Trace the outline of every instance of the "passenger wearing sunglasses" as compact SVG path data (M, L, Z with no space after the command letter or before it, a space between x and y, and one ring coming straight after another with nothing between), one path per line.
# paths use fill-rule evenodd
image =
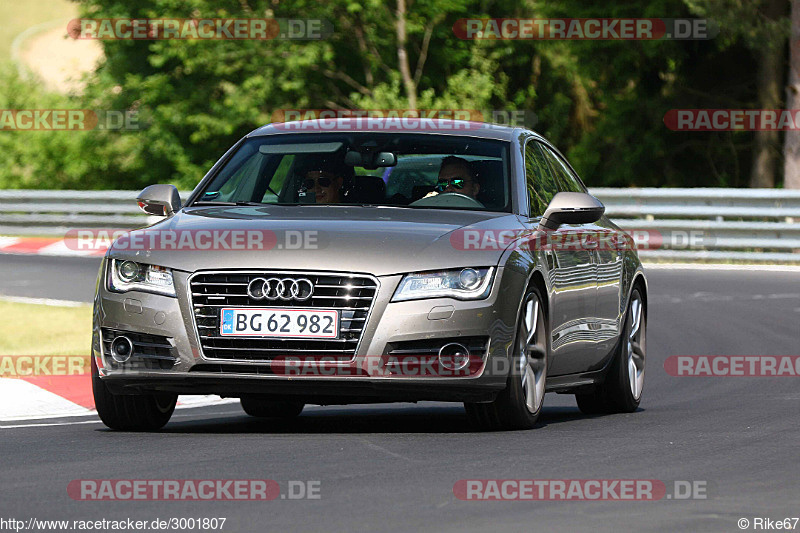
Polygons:
M343 183L343 177L324 170L306 172L302 183L304 189L314 192L317 204L329 204L341 202L341 191Z
M435 190L427 194L425 197L435 196L442 193L457 193L465 195L475 199L480 191L480 186L468 161L462 158L454 156L448 156L443 159L440 169Z

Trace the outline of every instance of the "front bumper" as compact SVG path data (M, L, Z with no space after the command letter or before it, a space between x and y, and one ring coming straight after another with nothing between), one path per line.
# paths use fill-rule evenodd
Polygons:
M105 276L101 274L95 301L93 351L102 378L112 392L122 394L161 391L185 394L214 394L233 397L252 394L280 397L292 396L310 403L328 404L379 401L489 401L506 385L519 302L526 280L520 272L500 267L496 272L491 294L485 300L465 301L443 298L391 303L391 299L402 276L383 276L354 360L347 363L318 362L300 358L280 368L272 361L223 361L206 357L201 349L188 296L188 272L174 271L177 298L139 292L116 293L106 290ZM460 372L444 372L408 367L398 372L397 360L389 355L395 345L416 341L437 342L458 338L486 338L486 348L479 361ZM165 337L171 346L176 361L169 369L115 364L103 342L102 332L109 329Z

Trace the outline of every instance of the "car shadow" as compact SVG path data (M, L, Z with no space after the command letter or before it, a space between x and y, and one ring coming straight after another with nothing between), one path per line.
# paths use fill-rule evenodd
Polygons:
M481 433L470 425L463 407L459 405L447 406L399 406L395 405L382 407L368 406L331 406L320 409L307 410L298 417L290 420L256 418L234 412L210 413L207 418L196 418L193 413L191 420L175 418L159 432L174 434L349 434L401 433L412 434ZM577 407L563 406L545 407L535 428L598 417L581 413Z

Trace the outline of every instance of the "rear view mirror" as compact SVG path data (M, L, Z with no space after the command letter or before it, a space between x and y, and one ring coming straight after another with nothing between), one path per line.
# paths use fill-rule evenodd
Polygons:
M146 187L137 198L138 205L146 214L161 216L169 216L181 208L181 203L180 196L176 187L169 184L157 184Z
M563 224L586 224L596 222L604 213L606 207L596 198L590 194L579 192L560 192L553 197L542 217L540 223L541 229L556 230Z
M368 152L348 151L345 156L345 163L350 166L358 166L369 169L374 169L380 167L389 167L396 166L397 162L396 154L389 152L382 152L372 153Z
M397 159L395 154L391 152L378 152L374 157L373 162L374 166L379 167L391 167L397 165Z

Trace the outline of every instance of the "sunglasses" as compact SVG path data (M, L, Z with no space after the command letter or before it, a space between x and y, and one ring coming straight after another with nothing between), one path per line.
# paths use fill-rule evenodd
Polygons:
M456 189L463 189L465 185L467 180L463 178L452 178L450 179L439 179L436 186L436 190L442 191L451 186Z
M315 187L317 182L319 183L320 187L329 187L332 183L332 178L328 177L320 177L318 178L311 178L305 179L302 183L303 187L307 189L311 189Z

